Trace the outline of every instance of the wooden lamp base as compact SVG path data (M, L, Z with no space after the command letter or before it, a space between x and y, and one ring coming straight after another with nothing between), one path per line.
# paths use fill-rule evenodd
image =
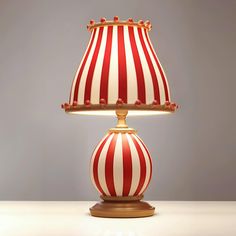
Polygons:
M100 217L121 218L147 217L150 216L154 215L155 208L150 205L146 202L140 200L143 198L143 194L139 196L121 197L119 197L101 196L102 202L98 203L97 203L92 207L90 208L90 212L92 216Z

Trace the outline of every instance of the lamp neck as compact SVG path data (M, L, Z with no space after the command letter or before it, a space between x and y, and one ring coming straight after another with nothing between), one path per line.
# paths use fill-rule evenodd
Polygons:
M126 123L126 117L128 113L128 111L126 110L116 110L117 119L117 121L118 119L117 124L115 128L111 128L109 131L109 132L116 133L135 133L137 132L133 129L128 127L128 125Z
M118 121L116 127L117 128L128 128L128 125L126 123L126 117L128 113L128 111L126 110L116 110L116 113Z

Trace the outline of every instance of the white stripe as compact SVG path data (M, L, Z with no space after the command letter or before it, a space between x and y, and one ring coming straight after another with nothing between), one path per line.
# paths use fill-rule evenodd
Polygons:
M92 80L91 93L91 103L94 104L99 104L100 102L100 91L101 77L102 69L104 58L106 44L107 38L107 33L108 27L104 27L103 32L101 43L97 59L96 63Z
M140 162L138 153L131 137L130 138L130 134L126 134L127 139L130 147L132 163L132 178L130 191L128 195L131 196L134 194L137 189L139 183L140 177Z
M154 58L152 54L151 50L147 41L146 36L144 30L145 29L142 29L142 33L144 40L145 43L149 54L155 71L157 79L159 89L160 99L160 103L163 104L164 104L166 100L165 98L165 94L164 87L160 72L158 68Z
M138 31L137 27L134 27L134 34L137 47L140 58L143 71L144 77L145 86L146 96L146 103L149 104L153 102L154 98L154 90L151 73L145 56L140 40L138 33Z
M115 104L118 98L118 43L117 36L118 38L117 30L117 26L113 26L112 41L111 52L110 59L110 63L108 85L108 103L111 104Z
M120 132L118 135L116 144L114 154L114 162L113 171L114 181L115 191L117 196L122 196L123 190L123 165L122 142L122 135Z
M158 80L160 95L160 100L161 104L164 104L166 100L165 92L164 87L164 86L161 75L155 60L153 56L149 47L149 45L147 42L147 47L149 51L149 54L151 57ZM147 32L147 36L150 43L152 49L156 56L156 58L159 63L164 75L167 86L168 91L169 95L169 101L170 99L170 94L169 87L168 83L167 78L160 62L157 56L152 44L148 33ZM143 31L144 40L146 41L146 37Z
M145 180L143 186L138 194L138 195L142 194L148 183L150 178L151 164L149 160L148 154L145 149L142 143L136 135L132 134L133 137L135 138L139 145L144 155L146 167L146 173Z
M97 41L99 30L97 30L95 36L92 47L91 48L90 52L85 65L83 72L81 76L80 87L79 85L78 96L78 103L80 104L84 104L84 96L86 80L90 64L91 64L92 57L94 52Z
M99 192L100 192L96 185L94 178L93 170L94 162L95 157L98 150L102 143L107 137L109 134L107 134L107 136L106 134L104 138L102 138L102 139L96 147L94 151L93 152L90 162L90 174L91 180L93 184L98 191Z
M71 91L71 95L70 104L72 105L74 100L74 98L73 100L74 94L75 86L79 72L84 60L85 56L86 55L88 50L94 34L94 29L93 32L92 31L91 36L86 50L84 54L80 64L77 70L72 84Z
M127 103L130 104L134 104L135 102L138 98L137 79L135 67L134 62L134 58L132 52L129 35L128 28L128 26L124 26L124 34L125 50L126 60L127 78Z
M164 76L166 83L169 96L169 101L171 101L170 92L169 86L168 82L167 77L161 63L159 60L158 56L157 59L159 63L161 68L164 75Z
M106 157L108 150L109 146L114 135L114 133L110 135L110 136L106 142L101 152L98 163L98 176L99 182L101 186L101 187L106 195L110 196L110 194L107 187L105 175L105 171Z

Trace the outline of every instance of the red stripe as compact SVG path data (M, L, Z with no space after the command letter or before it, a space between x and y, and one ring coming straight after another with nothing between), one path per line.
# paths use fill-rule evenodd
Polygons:
M101 76L100 94L100 99L105 99L108 104L108 78L109 74L110 60L111 51L112 41L112 36L113 26L108 26L108 29L107 38L105 51L103 64Z
M131 137L138 153L140 164L140 177L138 186L134 194L134 196L139 194L144 184L146 176L146 164L144 155L140 146L136 139L135 139L132 134Z
M106 195L101 186L99 182L98 173L98 163L101 152L104 146L111 134L109 135L108 135L100 145L95 155L94 161L93 164L93 175L95 183L100 192L104 195Z
M119 89L118 94L120 99L121 98L125 104L126 102L127 104L127 78L126 59L125 53L124 36L124 27L122 26L118 26L118 71L119 85Z
M86 100L90 100L91 94L91 88L93 76L96 63L97 59L101 44L102 38L104 27L100 27L99 30L98 38L96 44L95 48L91 62L88 72L86 82L85 89L84 100L84 104Z
M143 192L139 194L141 194L145 191L149 184L152 176L152 160L148 150L146 146L142 140L137 136L136 136L143 146L148 156L150 165L150 174L149 179L147 185L143 191Z
M108 189L109 192L111 196L116 196L115 188L114 183L114 177L113 173L114 165L113 167L114 161L114 154L117 138L118 134L115 134L112 139L107 152L105 166L105 176L106 182Z
M126 135L127 134L122 134L122 143L123 161L123 191L122 196L128 196L128 195L130 191L132 179L132 164L131 153L128 141Z
M145 35L151 51L155 60L156 63L160 72L164 87L166 99L166 101L169 101L169 93L168 91L166 79L163 71L159 63L156 55L152 47L149 39L147 35L147 30L143 31L145 32Z
M76 79L76 82L74 90L74 94L73 101L77 102L78 100L78 90L82 74L85 65L89 54L94 41L95 35L97 29L95 28L91 37L92 37L90 44L89 44L87 52L81 65L78 75ZM71 99L71 93L70 95L70 101ZM72 85L73 87L73 84Z
M133 27L128 27L129 32L129 36L131 45L132 51L135 67L137 80L138 92L138 98L142 103L146 104L146 98L145 87L144 76L141 62L135 39L134 32L134 31Z
M138 28L138 32L141 44L146 58L147 64L148 62L149 69L151 73L153 85L154 91L154 99L158 102L156 103L160 104L160 100L159 87L157 78L154 67L149 54L145 43L143 38L142 29L140 28Z

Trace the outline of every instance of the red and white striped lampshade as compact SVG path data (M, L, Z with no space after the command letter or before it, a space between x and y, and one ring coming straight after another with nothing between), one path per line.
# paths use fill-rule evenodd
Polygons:
M92 181L97 190L104 196L135 196L142 195L150 181L152 173L152 163L150 155L146 147L140 138L136 134L126 133L110 133L105 136L95 149L91 159L90 172Z
M148 34L151 28L150 21L142 22L144 21L135 22L131 19L124 21L119 21L118 17L114 17L114 21L106 21L104 17L98 24L91 20L87 29L92 33L86 50L75 76L71 89L69 103L62 104L65 111L73 113L104 114L113 114L115 110L120 109L128 110L136 114L154 114L162 112L173 112L176 108L176 104L170 102L170 92L166 76L158 58L155 52Z

